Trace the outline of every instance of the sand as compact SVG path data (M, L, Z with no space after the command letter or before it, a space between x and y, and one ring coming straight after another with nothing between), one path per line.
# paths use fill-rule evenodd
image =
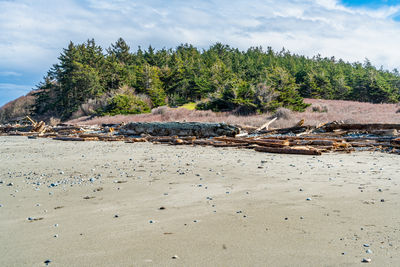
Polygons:
M364 264L374 266L400 266L400 156L374 152L360 152L349 154L326 154L322 156L283 155L261 153L245 149L161 145L147 143L126 144L122 142L65 142L46 139L28 139L24 137L0 137L0 253L0 266L46 266L45 261L50 260L49 266L358 266ZM371 263L361 263L363 258L371 259Z

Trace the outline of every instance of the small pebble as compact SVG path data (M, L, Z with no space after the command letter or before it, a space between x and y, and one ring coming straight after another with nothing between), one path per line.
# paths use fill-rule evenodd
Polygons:
M370 245L368 244L363 244L364 247L370 247Z
M115 213L114 218L118 218L120 216L116 214Z
M52 237L57 238L58 236L58 234L56 234Z
M304 217L302 216L300 216L300 219L304 219Z
M311 201L313 199L309 198L306 198L307 201Z
M383 199L379 200L382 202L385 202L385 200Z
M173 257L172 255L172 259L179 259L179 256L178 255L174 255Z
M52 261L48 259L49 260L45 260L44 263L47 265L52 262Z
M287 216L286 218L285 216L284 220L288 220Z
M367 254L372 254L372 250L368 249L366 251Z
M149 221L150 225L151 224L155 222L152 220Z
M364 263L370 263L371 261L371 259L367 258L363 258L362 261Z

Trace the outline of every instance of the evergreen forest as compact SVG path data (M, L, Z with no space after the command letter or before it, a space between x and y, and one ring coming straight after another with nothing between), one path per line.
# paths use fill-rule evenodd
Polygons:
M70 43L61 53L56 64L52 66L42 81L34 91L35 99L33 111L36 116L55 116L63 120L82 115L99 115L136 114L150 112L152 108L167 105L173 107L195 102L197 109L219 111L231 111L241 115L270 112L282 107L301 112L307 107L302 98L313 98L351 100L376 103L397 103L400 98L400 74L396 69L392 71L376 68L367 60L362 63L349 63L333 57L325 59L318 55L311 58L294 54L284 49L278 52L270 48L252 47L244 51L219 43L202 50L188 44L183 44L173 49L164 49L156 50L151 46L144 50L139 47L136 51L132 51L126 42L121 38L104 51L93 39L81 44Z

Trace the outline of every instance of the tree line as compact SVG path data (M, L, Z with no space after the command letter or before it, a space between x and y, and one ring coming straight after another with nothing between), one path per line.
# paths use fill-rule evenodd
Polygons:
M156 50L150 46L144 50L139 47L134 53L121 37L105 51L91 39L81 44L70 43L60 54L57 64L53 65L35 91L36 99L33 112L37 115L49 115L67 119L79 112L84 115L96 115L135 114L149 112L152 108L165 105L178 106L191 102L197 102L196 109L210 109L214 111L234 111L239 114L249 114L273 111L280 107L285 107L295 111L302 111L307 107L302 98L315 98L349 100L377 103L394 103L400 100L400 76L397 70L390 71L376 68L367 60L363 63L349 63L333 57L325 59L318 55L311 58L291 53L284 49L278 52L269 47L265 50L260 47L252 47L244 51L219 43L213 45L207 49L201 50L189 44L183 44L173 49L165 49Z

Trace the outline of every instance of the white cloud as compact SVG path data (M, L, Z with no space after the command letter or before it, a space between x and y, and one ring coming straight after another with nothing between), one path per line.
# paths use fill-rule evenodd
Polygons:
M1 71L0 74L0 76L21 76L22 74L17 72L11 71Z
M351 61L362 61L367 57L377 66L383 65L388 68L399 67L400 55L397 48L400 41L400 23L393 21L392 17L400 11L400 7L386 7L372 10L364 8L355 9L341 5L335 0L255 0L251 1L231 0L182 1L178 0L140 0L136 1L120 0L53 1L45 0L17 0L15 1L0 1L0 69L6 72L12 70L45 72L56 60L57 56L70 40L80 42L93 37L102 47L107 47L119 37L123 37L134 49L139 45L146 47L150 44L158 48L165 47L173 47L181 43L190 43L205 48L217 41L244 49L250 46L271 46L278 51L284 47L295 53L311 56L319 53L325 56L333 56Z

